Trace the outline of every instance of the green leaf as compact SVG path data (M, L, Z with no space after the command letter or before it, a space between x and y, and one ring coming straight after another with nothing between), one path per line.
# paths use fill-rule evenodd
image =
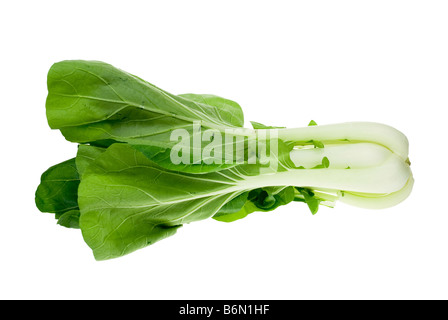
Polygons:
M313 120L311 120L308 125L309 126L317 126L317 123Z
M253 202L249 201L245 203L245 204L240 210L234 213L231 213L217 216L216 214L213 218L214 219L221 222L233 222L242 219L246 217L251 213L256 211L259 210L254 204Z
M90 131L95 139L89 141L97 140L101 136L108 139L115 133L126 138L137 135L160 134L162 124L174 126L180 123L184 124L196 120L213 127L217 126L242 127L244 123L242 109L234 102L214 96L201 95L204 101L215 103L220 107L196 101L199 95L183 95L187 97L173 95L133 75L102 62L94 61L71 60L57 63L52 66L48 75L48 95L46 104L48 121L51 127L56 129L83 126L83 130L72 130L70 137L76 140L76 133L85 138L86 125L94 125ZM154 129L151 124L156 120L161 125ZM103 133L99 132L99 128L110 129Z
M243 194L241 199L238 200L238 206L243 206L236 212L225 212L219 211L213 218L216 220L223 222L232 222L244 218L251 213L258 211L265 212L272 211L280 206L288 204L294 200L295 192L293 187L265 187L252 190L248 193ZM242 203L243 198L246 203Z
M322 162L322 166L325 168L329 168L330 164L330 162L328 158L327 157L323 157Z
M102 62L74 60L56 63L51 68L48 75L48 95L46 104L47 118L51 128L60 130L67 140L106 148L116 141L136 145L139 150L147 155L154 161L161 160L161 165L170 169L198 172L214 171L231 165L209 165L204 162L200 166L194 165L179 166L171 168L172 163L166 163L167 157L160 154L169 152L179 142L171 136L177 129L186 133L189 137L193 137L197 126L203 131L214 130L221 132L233 128L241 128L244 124L244 116L241 108L236 102L213 95L201 94L193 94L173 95L135 76ZM206 142L201 141L199 146L190 144L189 149L192 155L197 148L203 149Z
M256 211L271 211L277 208L282 205L286 205L294 200L294 188L289 186L283 186L281 187L265 187L257 190L262 190L254 194L255 196L251 200L259 210Z
M308 188L296 187L295 189L303 196L303 200L295 200L298 201L305 201L308 206L312 214L315 215L318 211L321 200L315 197L314 193L309 189Z
M244 118L242 110L240 105L234 101L220 97L215 95L207 94L195 94L190 93L186 94L181 94L177 96L197 102L201 105L206 105L215 107L219 110L224 110L236 119L230 119L230 123L241 128L244 124Z
M106 151L106 148L97 147L86 145L79 145L77 154L75 162L79 176L81 176L91 163L104 152Z
M216 219L216 220L220 220L218 218L223 216L228 215L234 214L240 211L244 206L246 204L249 192L244 192L228 202L222 207L218 210L218 212L212 217Z
M81 210L80 225L85 240L92 249L96 259L100 260L118 257L149 245L174 234L178 228L184 224L209 218L216 214L224 205L245 191L244 177L251 169L257 171L257 167L239 167L239 170L229 169L216 172L198 174L170 171L162 168L149 160L142 154L127 144L113 144L84 171L79 189L79 205Z
M330 164L330 162L328 158L327 157L323 157L322 159L322 163L313 167L312 169L318 169L329 168Z
M84 145L79 145L77 157L63 162L48 169L41 177L41 182L36 191L35 201L39 210L43 212L54 213L59 225L69 228L79 228L79 222L78 189L82 173L93 160L106 150L101 148Z
M70 210L60 215L57 223L62 226L69 228L79 229L79 220L80 214L79 210Z
M252 127L255 129L281 129L286 127L272 126L267 126L263 124L257 122L251 121Z
M124 144L114 144L96 158L84 171L79 189L80 225L85 240L92 249L96 259L100 260L118 257L149 245L174 234L178 228L184 224L209 218L214 216L221 221L230 221L244 216L253 211L271 211L294 200L294 187L263 187L249 190L253 183L247 183L247 178L260 176L261 165L243 165L214 172L195 174L164 169L149 159L130 145ZM266 169L264 174L271 175L270 171ZM257 184L264 185L261 178ZM287 164L280 164L286 168Z
M73 210L79 210L77 200L78 188L80 181L74 158L51 167L42 174L40 183L36 191L35 197L36 207L42 212L55 213L57 219L64 213Z
M312 142L315 148L324 148L324 144L320 141L314 140L310 141Z

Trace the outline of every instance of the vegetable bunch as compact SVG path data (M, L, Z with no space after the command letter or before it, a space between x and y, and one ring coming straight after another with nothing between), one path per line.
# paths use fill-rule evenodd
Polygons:
M65 61L53 64L48 75L47 119L51 128L60 130L67 140L79 144L76 157L51 167L42 175L41 182L36 192L36 204L40 211L54 213L59 225L71 228L80 228L85 242L90 246L97 260L116 258L147 246L172 235L184 224L209 218L225 222L235 221L257 211L270 211L294 201L305 203L314 215L321 205L333 207L337 200L359 207L378 209L393 206L404 200L411 192L413 181L408 158L408 141L402 133L386 125L368 122L355 122L319 126L312 120L308 126L294 129L266 126L252 121L252 129L244 128L243 112L236 102L213 95L197 94L173 95L133 75L102 62L90 61Z

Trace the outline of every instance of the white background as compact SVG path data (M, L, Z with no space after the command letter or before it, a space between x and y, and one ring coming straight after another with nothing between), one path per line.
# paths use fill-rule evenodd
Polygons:
M448 49L448 1L436 1L89 1L4 1L0 6L0 39L1 143L0 298L7 299L443 299L448 298L448 255L447 165ZM375 211L354 208L340 203L335 209L323 208L313 217L302 203L294 203L270 213L257 213L230 225L210 220L184 226L175 236L122 258L97 263L78 231L58 227L52 215L38 212L34 204L34 194L42 172L50 166L75 155L76 146L66 141L59 132L50 130L45 118L46 74L52 63L66 59L87 59L102 60L139 76L172 93L210 93L236 100L243 107L246 119L268 124L292 127L306 126L312 118L319 124L353 121L375 121L392 125L406 134L410 142L410 157L416 182L412 195L403 203L387 210Z

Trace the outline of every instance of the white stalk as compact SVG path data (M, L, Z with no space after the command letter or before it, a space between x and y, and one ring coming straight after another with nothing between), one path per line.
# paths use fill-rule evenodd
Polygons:
M343 144L325 145L325 148L294 149L290 153L290 158L297 167L302 166L306 168L312 168L317 165L321 164L323 157L327 157L330 161L330 168L335 169L345 169L348 167L355 169L366 168L380 165L386 161L391 156L392 152L388 149L379 145L371 143L354 143L352 144Z
M411 176L411 172L409 166L400 157L392 153L384 163L378 166L358 169L334 169L330 168L314 169L292 169L283 172L267 173L256 176L250 176L245 178L244 183L255 188L266 186L283 186L287 185L303 187L331 189L358 192L367 193L391 193L400 190L406 183Z
M412 175L408 180L404 187L398 191L388 194L367 194L346 192L342 193L345 194L339 198L340 201L348 204L354 206L369 209L382 209L391 207L396 205L400 203L406 199L410 194L413 188L414 180Z
M408 141L405 135L391 126L378 123L368 122L350 122L346 123L312 126L289 129L282 129L278 130L278 138L287 141L305 141L316 140L321 141L325 144L326 140L335 142L346 139L352 142L369 142L381 145L387 148L405 160L408 158Z

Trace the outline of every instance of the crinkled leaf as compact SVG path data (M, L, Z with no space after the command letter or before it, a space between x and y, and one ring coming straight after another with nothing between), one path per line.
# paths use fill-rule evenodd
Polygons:
M295 192L293 187L266 187L255 189L242 195L238 201L238 206L242 206L238 212L218 212L213 218L216 220L224 222L232 222L244 218L249 214L257 211L266 212L274 210L280 206L285 205L293 201L295 196ZM244 196L246 197L245 202L242 202Z

